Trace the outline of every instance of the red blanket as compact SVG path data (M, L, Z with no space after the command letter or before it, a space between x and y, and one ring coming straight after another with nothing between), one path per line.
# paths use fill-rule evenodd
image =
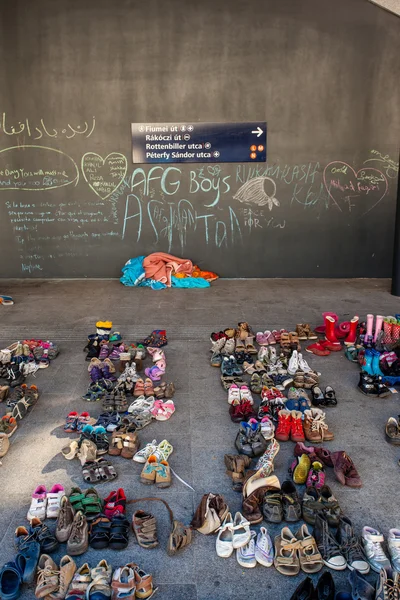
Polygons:
M193 269L193 265L191 261L187 259L183 259L163 252L149 254L143 261L143 267L145 271L146 278L157 280L169 287L171 286L171 276L175 273L184 273L191 275Z

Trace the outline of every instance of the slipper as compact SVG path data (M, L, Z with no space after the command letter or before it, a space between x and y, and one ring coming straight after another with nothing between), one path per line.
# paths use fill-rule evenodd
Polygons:
M79 447L78 444L77 440L73 440L69 445L63 448L62 449L62 453L64 457L68 460L72 460L77 455Z
M14 303L13 298L9 296L0 295L0 304L7 305L13 305Z

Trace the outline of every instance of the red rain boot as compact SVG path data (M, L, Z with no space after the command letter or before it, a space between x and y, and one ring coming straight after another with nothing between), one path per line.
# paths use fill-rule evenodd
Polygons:
M359 317L355 316L350 322L350 330L348 335L344 342L346 346L347 345L354 345L355 342L357 337L357 326L359 321Z
M328 315L324 316L325 322L325 339L334 344L340 344L335 334L335 325L336 323L334 318Z

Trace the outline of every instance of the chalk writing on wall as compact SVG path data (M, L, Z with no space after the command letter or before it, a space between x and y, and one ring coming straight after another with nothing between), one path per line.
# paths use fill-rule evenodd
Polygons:
M377 150L371 150L370 153L372 156L363 162L364 164L372 162L379 163L381 164L375 166L378 166L383 170L388 178L393 179L398 177L399 167L399 163L390 158L388 154L385 155Z
M126 175L128 166L126 157L122 154L115 152L111 153L103 159L99 154L89 152L83 155L81 162L81 167L83 175L90 188L101 198L104 200L116 192L118 188L122 183Z
M333 161L325 167L323 175L324 184L330 197L340 211L347 210L350 212L357 210L362 214L366 214L372 210L381 202L388 192L388 182L386 176L378 169L367 167L355 171L351 166L344 162L340 161Z
M77 185L79 178L79 170L74 160L64 152L51 148L33 145L16 146L0 150L0 190L44 191L58 188L73 184Z
M32 122L27 118L22 121L18 121L18 125L11 124L5 112L3 111L0 126L0 132L7 136L18 136L22 134L26 135L37 141L43 137L71 139L77 135L83 136L87 138L91 136L95 128L96 123L94 115L91 122L84 122L84 126L80 124L73 126L69 123L56 129L49 125L49 123L45 124L44 119L40 118L37 122Z
M252 204L260 207L266 204L271 212L274 206L280 206L280 204L276 197L276 185L273 179L266 177L258 177L248 181L242 185L233 197L235 199L243 203ZM267 183L268 181L271 188L270 194L266 193L265 188L266 181Z

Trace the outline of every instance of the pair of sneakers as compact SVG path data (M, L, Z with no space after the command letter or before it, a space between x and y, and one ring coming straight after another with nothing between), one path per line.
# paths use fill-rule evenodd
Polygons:
M158 460L167 460L173 451L173 446L165 439L158 444L155 439L151 442L147 443L145 447L137 452L132 459L136 462L144 464L148 459L151 455L155 455Z
M35 518L42 520L46 518L57 518L60 510L61 501L66 492L62 485L57 483L48 491L44 485L40 485L36 487L32 495L31 505L27 514L28 521L32 521Z
M232 405L236 405L242 402L246 401L253 405L254 401L250 390L247 385L241 385L240 388L237 384L233 383L230 387L228 393L228 403Z

